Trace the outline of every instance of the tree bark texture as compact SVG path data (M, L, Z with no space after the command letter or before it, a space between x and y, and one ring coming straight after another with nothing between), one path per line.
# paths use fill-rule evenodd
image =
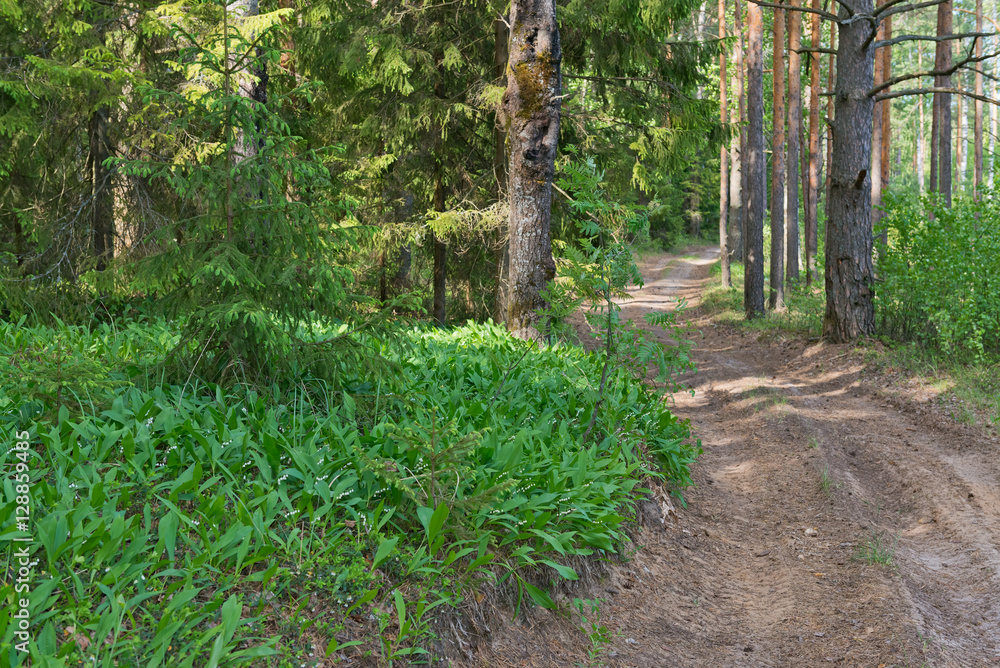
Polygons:
M800 252L799 209L799 191L800 183L798 167L800 159L800 142L802 118L801 99L801 59L798 51L801 46L801 12L792 9L788 13L788 37L789 41L788 64L788 148L786 165L787 169L787 191L785 223L786 227L786 277L789 282L798 283L800 270L799 257ZM798 7L798 0L790 0L790 7Z
M977 98L974 102L974 164L973 197L978 201L981 192L983 177L983 101ZM975 78L975 93L980 96L984 96L984 81L982 71L983 63L977 63ZM976 0L976 32L983 32L983 15L982 0ZM976 58L982 58L982 44L983 38L976 38L975 53Z
M887 190L891 177L891 169L890 164L892 128L891 121L891 100L884 100L881 105L882 129L881 146L881 168L880 172L882 181L881 188L883 193ZM892 75L891 57L892 53L891 48L887 46L882 48L883 74L884 80L890 79ZM884 26L886 39L892 39L892 16L882 20L882 26ZM889 92L891 88L885 90Z
M744 195L742 188L743 181L740 148L740 132L735 132L731 140L730 155L730 173L729 186L730 190L729 201L729 226L728 243L730 263L734 262L742 264L742 236L743 214L742 200ZM737 244L739 244L739 254L737 254Z
M827 97L827 117L826 121L827 137L826 154L827 162L827 170L825 182L825 190L827 206L829 205L831 161L832 161L833 145L832 133L834 110L834 105L833 96ZM833 91L835 86L836 67L835 54L829 53L826 91ZM836 50L836 24L830 21L830 50Z
M246 68L234 73L238 92L240 96L260 104L266 104L267 96L268 74L265 63L258 48L257 58L248 60ZM239 127L236 145L236 163L255 157L265 142L259 127ZM259 15L259 0L238 0L228 5L237 20L242 20ZM239 58L238 52L230 55L230 66L235 66ZM255 36L251 33L242 35L247 43L252 42ZM246 196L255 195L251 185Z
M720 207L719 230L721 273L722 287L727 288L731 287L731 279L727 224L729 204L728 150L724 143L720 147ZM720 123L724 127L728 124L727 73L727 64L724 50L720 50L719 60L720 68ZM718 13L719 35L720 41L726 37L726 31L725 0L718 0Z
M870 180L873 101L867 94L873 85L874 45L864 46L870 35L870 24L860 21L842 23L839 27L838 72L835 97L834 153L825 255L826 308L823 332L833 342L848 342L874 333L873 279ZM874 10L872 0L843 0L855 14L871 15ZM847 10L841 6L839 16L848 19Z
M813 51L810 55L810 103L809 158L808 181L809 195L807 201L809 211L808 224L807 285L816 279L816 255L818 251L818 207L820 158L819 123L820 53ZM820 47L820 18L818 14L811 14L811 40L814 47ZM817 10L821 7L819 0L812 0L812 7Z
M114 252L114 232L112 174L105 164L111 154L108 132L108 117L106 107L101 107L92 113L89 124L89 139L91 176L92 223L91 227L93 251L97 271L103 271L111 260Z
M746 318L751 319L764 315L764 283L763 227L766 204L766 160L764 152L763 39L763 10L757 3L747 3L748 32L747 69L748 82L747 99L747 144L746 161L747 207L744 232L745 260L744 304Z
M446 275L447 245L432 232L428 237L433 250L433 271L432 275L433 291L433 317L436 324L440 327L444 327L447 321L446 306ZM438 212L445 212L445 192L442 175L439 173L436 179L434 194L434 210Z
M745 47L743 31L743 21L741 5L739 0L734 1L734 21L737 39L735 40L736 90L739 118L739 163L737 169L739 180L738 185L739 199L735 202L737 206L737 221L731 225L732 239L732 255L740 263L745 263L744 229L745 231L747 194L746 175L747 131L746 124L747 120L746 99L747 91L744 73L745 69L744 64Z
M878 230L882 213L880 209L882 201L882 159L883 117L881 111L882 107L888 104L888 100L875 103L872 122L871 163L871 184L872 222L873 230ZM880 85L885 81L884 66L882 55L882 49L876 49L873 67L873 81L875 85ZM885 21L879 23L876 39L881 41L886 39L885 28ZM880 6L889 0L878 0L877 4Z
M552 182L559 135L561 80L560 70L561 56L555 0L513 0L510 15L511 35L507 73L508 87L503 100L510 146L509 163L510 238L508 328L518 338L541 341L545 327L542 312L549 306L541 293L555 276L555 265L552 257L550 227Z
M917 126L915 134L916 138L915 157L915 167L918 185L918 194L923 194L925 186L925 150L924 127L924 107L925 105L924 96L916 96L917 110ZM921 45L918 41L916 45L917 53L917 67L918 71L922 71L922 54Z
M771 212L770 225L771 238L770 259L770 278L769 309L780 309L784 307L784 200L785 178L785 97L784 82L785 76L784 63L785 27L784 10L775 9L773 20L773 56L772 63L773 83L772 88L773 98L772 102L773 122L771 198L770 207Z
M497 285L494 312L494 320L498 322L506 321L508 306L509 280L509 230L503 230L500 246L496 253L496 277ZM507 196L507 138L505 125L499 117L494 125L494 148L493 165L496 183L497 200ZM494 52L494 73L497 83L505 78L508 59L509 31L505 17L494 20L495 47Z
M990 127L989 152L991 156L995 154L997 131L998 133L998 110L996 105L990 104ZM994 76L991 80L991 98L997 99L998 92L997 77L1000 77L1000 60L994 66ZM989 165L991 184L996 185L996 171L993 162L991 158Z
M952 153L951 142L952 126L951 93L936 93L938 129L936 134L937 164L937 192L941 193L946 206L950 207L952 200ZM952 34L953 6L951 0L938 5L937 24L937 36L943 36ZM935 65L935 71L948 70L952 65L952 44L947 41L937 42ZM950 76L935 76L935 87L949 88L952 84ZM932 190L934 185L934 175L932 171Z
M956 175L953 187L961 192L967 173L967 152L965 148L967 133L967 112L962 94L954 97L956 114L955 125L955 153ZM959 88L964 88L960 73L956 83Z

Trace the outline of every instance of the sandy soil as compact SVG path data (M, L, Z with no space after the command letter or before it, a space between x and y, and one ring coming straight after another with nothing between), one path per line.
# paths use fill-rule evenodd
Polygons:
M852 666L877 668L930 666L972 668L1000 665L1000 463L996 439L941 417L917 394L887 387L865 370L860 353L851 347L749 334L715 324L697 306L718 250L702 249L694 257L656 256L642 263L647 283L624 308L626 317L639 321L646 310L672 308L678 296L692 304L683 316L700 330L693 356L699 369L685 379L696 393L676 395L676 413L689 419L706 452L692 472L698 486L685 492L687 504L666 526L650 520L636 537L637 552L584 585L562 592L563 597L603 598L598 624L610 630L610 641L591 646L577 616L540 610L493 633L476 662L491 666ZM877 538L893 556L891 565L871 564L856 557Z

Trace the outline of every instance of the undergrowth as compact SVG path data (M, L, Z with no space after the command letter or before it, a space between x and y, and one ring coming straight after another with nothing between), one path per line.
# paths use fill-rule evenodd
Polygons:
M717 283L703 293L702 306L714 316L717 322L747 330L765 333L778 333L813 338L821 336L823 314L825 309L824 294L820 287L785 285L785 309L778 311L767 310L764 318L745 320L743 301L744 269L743 264L731 263L732 288L726 289ZM720 277L721 265L717 262L712 265L711 272L712 277ZM768 277L765 273L765 287L768 283Z
M26 595L32 666L303 666L368 654L381 662L430 660L437 612L467 604L486 587L510 591L518 605L554 606L545 583L578 576L567 564L579 555L612 556L627 543L625 527L646 479L662 479L677 489L689 483L688 467L700 450L657 395L624 369L607 367L600 356L572 347L530 348L493 324L408 331L378 351L396 367L373 377L345 374L337 387L303 377L268 391L203 384L195 378L185 385L160 382L146 374L176 343L177 335L163 322L119 328L0 326L0 357L8 362L0 388L0 424L9 447L0 458L7 475L0 523L8 573L20 568L17 550L26 546L30 563L25 592L9 577L0 590L9 604L0 612L0 663L23 666L13 602ZM16 523L25 488L14 486L28 480L30 522Z

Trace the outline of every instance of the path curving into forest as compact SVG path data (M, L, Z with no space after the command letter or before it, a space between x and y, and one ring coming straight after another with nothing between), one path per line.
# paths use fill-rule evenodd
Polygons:
M719 251L707 247L690 256L656 256L642 263L646 282L623 307L625 317L640 321L646 311L672 308L680 296L691 304L682 317L700 330L693 353L698 370L686 378L694 393L676 395L676 412L690 421L706 452L692 471L697 486L686 493L687 506L665 525L650 523L636 540L643 548L588 591L570 595L605 598L600 620L614 637L588 665L579 629L545 611L497 638L490 651L492 665L570 666L575 665L720 667L725 666L1000 667L1000 459L996 439L938 416L927 404L878 386L865 372L862 353L853 347L745 332L713 322L698 304L700 294L717 279L709 275ZM857 558L860 549L877 539L893 556L892 565L871 564Z

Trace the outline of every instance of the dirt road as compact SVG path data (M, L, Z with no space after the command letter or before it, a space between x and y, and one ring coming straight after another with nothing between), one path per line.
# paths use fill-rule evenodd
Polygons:
M504 665L717 666L927 666L977 668L1000 664L1000 443L941 418L923 404L866 378L860 353L850 347L754 335L714 324L697 305L718 251L704 248L692 258L659 256L644 263L647 283L624 308L626 317L639 321L646 310L671 308L670 297L685 297L692 305L685 316L702 331L693 354L699 370L687 379L695 394L676 396L676 413L690 420L706 451L693 472L697 486L686 493L687 504L667 526L648 526L636 540L643 546L629 563L614 568L588 595L605 599L599 620L613 636L590 656L578 622L543 611L495 642L489 653Z

